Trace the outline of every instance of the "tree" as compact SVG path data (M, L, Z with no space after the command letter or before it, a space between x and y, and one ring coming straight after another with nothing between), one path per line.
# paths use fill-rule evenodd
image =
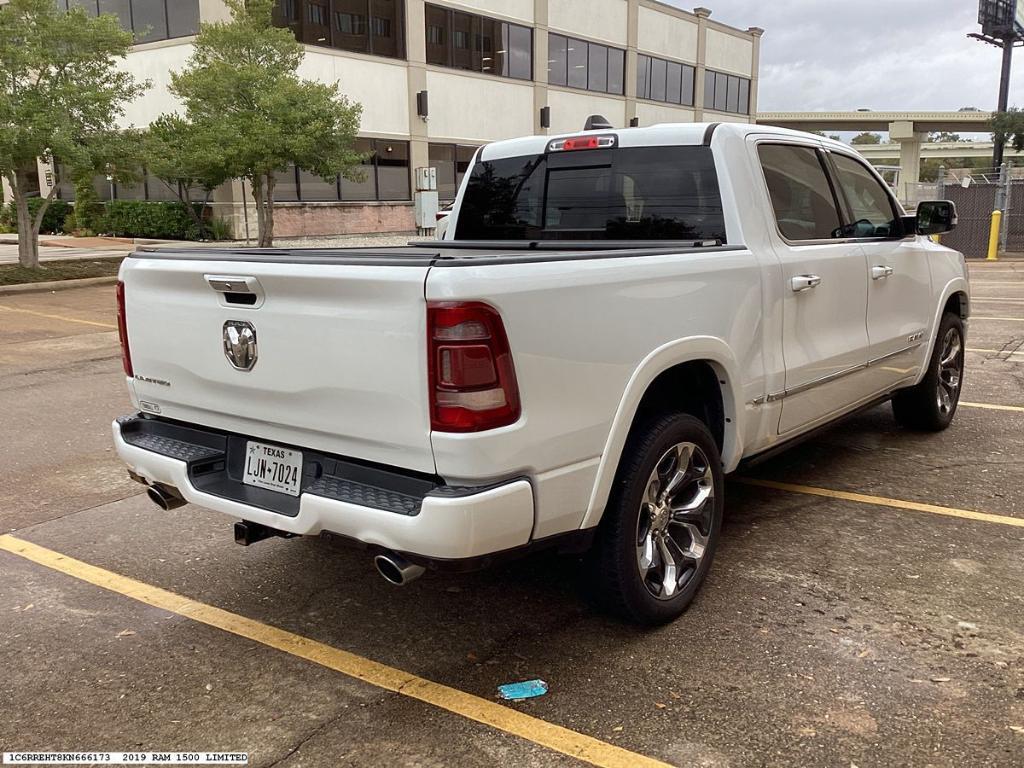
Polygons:
M930 133L927 139L929 143L957 143L968 141L958 134L953 132L942 131L940 132L934 132Z
M850 143L853 145L876 145L881 143L881 137L879 134L870 132L863 132L852 138Z
M90 19L80 7L68 12L58 11L53 0L14 0L0 7L0 171L10 184L16 206L19 235L19 261L22 267L39 268L38 235L42 220L57 190L57 178L33 216L28 203L36 188L32 176L37 173L37 158L53 161L55 176L64 168L81 168L95 166L97 152L106 152L113 146L111 128L123 114L123 106L143 90L130 74L116 70L116 60L125 56L133 43L131 34L122 30L115 16L108 15Z
M353 179L363 158L353 150L362 108L341 95L337 84L325 85L300 79L296 73L305 52L290 30L273 27L271 17L274 0L225 0L231 14L231 21L203 25L186 69L172 76L171 90L185 106L185 117L176 127L189 131L197 143L193 151L203 164L222 168L227 177L248 179L256 202L260 247L272 247L274 232L274 200L275 174L293 164L328 179L339 173Z
M165 115L152 122L145 138L147 162L147 169L151 175L161 180L183 203L196 224L200 239L204 236L207 226L201 214L208 204L212 191L232 177L223 153L218 150L218 136L204 133L210 127L206 125L190 123L178 115ZM203 189L205 196L198 211L192 199L192 190Z
M993 137L994 141L1002 140L1008 142L1018 151L1024 150L1024 111L1019 108L1012 108L1006 112L994 114L992 119Z

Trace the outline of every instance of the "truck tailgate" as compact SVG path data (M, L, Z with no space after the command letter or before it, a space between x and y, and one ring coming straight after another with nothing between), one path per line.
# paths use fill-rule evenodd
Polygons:
M122 265L129 344L135 377L133 385L140 409L169 418L263 438L272 441L433 474L428 404L424 283L431 262L425 253L422 263L373 261L330 263L326 260L281 263L270 260L129 258ZM226 324L250 324L256 336L256 360L250 371L235 368L225 347ZM228 278L255 295L254 304L235 303L241 296L226 290Z

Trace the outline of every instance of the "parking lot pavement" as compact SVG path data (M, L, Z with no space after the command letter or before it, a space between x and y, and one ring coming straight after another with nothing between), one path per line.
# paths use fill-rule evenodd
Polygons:
M571 764L639 765L644 757L676 765L973 765L1024 765L1024 355L1013 354L1024 342L1024 269L1001 263L971 266L975 296L963 405L952 428L941 435L915 435L896 428L887 406L865 413L737 478L729 484L725 533L709 582L690 610L673 625L649 632L623 626L593 608L577 561L544 555L466 576L429 575L404 589L391 588L375 574L365 553L322 540L270 540L245 549L232 544L228 519L192 506L161 513L138 493L109 449L109 421L127 408L107 286L0 300L0 463L6 476L0 492L0 556L0 748L9 749L245 749L259 766ZM513 706L494 703L497 684L535 677L548 681L549 695Z

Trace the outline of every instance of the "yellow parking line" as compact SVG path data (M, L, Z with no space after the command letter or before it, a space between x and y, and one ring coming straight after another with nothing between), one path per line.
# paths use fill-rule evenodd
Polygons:
M116 325L53 314L44 313L31 310L0 305L0 310L22 313L52 319L68 322L77 323L111 329L117 329Z
M395 693L420 701L596 766L612 768L666 768L667 764L521 712L512 708L417 676L310 639L83 562L9 535L0 535L0 549L69 576L169 612L259 643Z
M973 408L1017 412L1024 412L1024 407L1020 406L1016 406L996 404L970 402L960 401L958 406Z
M843 500L878 506L929 513L939 515L1024 528L1024 518L993 514L869 495L751 478L733 478L734 482L749 485L803 494Z

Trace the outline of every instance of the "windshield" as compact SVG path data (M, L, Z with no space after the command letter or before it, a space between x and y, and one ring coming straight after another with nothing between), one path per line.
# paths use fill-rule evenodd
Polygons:
M552 153L476 162L469 177L457 220L456 240L714 240L726 242L722 204L712 153L706 146L671 147L661 146L600 149Z

